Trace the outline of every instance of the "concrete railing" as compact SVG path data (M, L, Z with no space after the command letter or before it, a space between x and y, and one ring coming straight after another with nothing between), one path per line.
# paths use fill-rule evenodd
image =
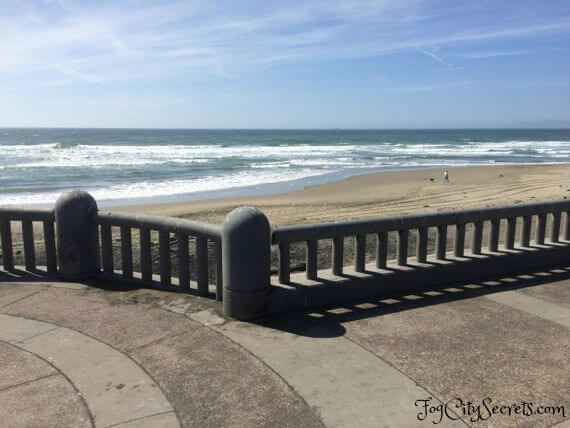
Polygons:
M119 214L99 211L96 220L101 227L101 242L103 273L108 276L114 276L118 275L126 279L135 279L133 268L132 233L134 229L138 231L139 243L140 274L136 276L146 283L153 282L153 277L151 253L151 231L158 231L159 243L159 261L157 274L160 286L167 289L174 288L178 291L186 291L194 288L201 297L209 295L208 266L208 241L213 242L214 246L216 294L217 300L222 301L221 228L218 226L184 219L141 215ZM112 227L119 227L120 234L121 271L114 271ZM189 245L189 237L194 237L196 261L195 265L196 273L196 286L190 280ZM176 247L177 275L173 278L171 262L171 233L176 237Z
M42 226L43 238L43 242L45 250L46 268L48 273L53 274L57 272L56 252L54 223L55 219L53 210L41 209L8 209L0 208L0 242L2 249L2 264L4 270L9 271L14 268L14 254L12 238L12 222L19 222L22 236L22 240L24 251L25 267L27 271L35 271L37 267L36 264L36 249L33 222L40 222Z
M4 271L14 270L14 255L12 222L21 222L21 234L23 245L25 270L41 273L36 264L34 222L42 221L43 225L43 239L45 243L46 272L65 280L75 280L101 276L111 279L137 281L157 287L182 292L194 292L201 296L210 295L209 284L209 264L208 243L212 241L216 299L222 301L221 226L177 218L124 214L99 211L95 200L86 192L74 191L62 195L57 201L54 209L0 209L0 231ZM190 281L189 244L191 237L195 245L195 281ZM151 232L158 233L158 263L154 263L151 256ZM176 275L172 275L171 253L175 247ZM120 253L120 269L115 269L115 252ZM134 260L140 268L140 272L135 272L133 268ZM138 242L133 246L132 235L138 235ZM113 249L114 242L120 242L120 248ZM172 245L171 236L175 238L176 244ZM153 273L153 263L157 268Z
M384 295L405 290L416 290L441 284L487 277L496 274L570 262L570 200L550 203L541 203L398 217L279 227L272 232L272 244L278 246L278 277L273 286L281 292L272 294L268 307L270 314L287 310L312 307L359 298ZM306 259L304 276L297 274L293 280L290 267L290 245L304 242ZM332 256L330 272L317 269L319 240L332 240ZM344 263L345 255L344 245L346 237L354 239L354 267L347 269ZM366 242L369 235L375 235L375 263L366 264ZM388 261L389 232L397 233L396 258L392 263ZM436 229L435 253L428 256L428 238L430 229ZM410 233L415 232L416 244L414 260L408 256ZM454 229L453 251L448 253L448 226ZM485 222L488 226L488 248L482 247ZM466 228L470 224L472 228L471 236L466 249ZM501 220L504 224L504 244L500 246ZM546 239L547 222L550 227L549 240ZM563 236L561 241L561 222L565 223ZM536 239L531 242L532 228Z
M354 236L356 252L354 269L358 272L365 272L365 247L367 234L375 234L377 239L376 254L376 267L385 268L387 263L387 233L393 231L398 233L397 264L402 267L408 264L408 242L410 230L415 229L418 234L416 253L416 261L421 264L427 261L428 231L430 227L437 227L436 259L446 260L447 227L451 224L455 229L454 256L463 257L465 253L465 230L468 223L474 224L470 249L473 254L482 254L483 223L487 221L491 224L489 231L489 252L496 252L498 248L501 219L507 219L507 226L505 244L505 249L515 249L517 216L523 218L520 241L521 247L529 247L531 233L532 217L537 215L536 244L544 244L547 219L548 214L552 216L552 223L550 241L556 243L560 241L560 228L562 214L570 211L570 200L556 203L526 205L442 213L370 220L350 221L281 227L274 230L272 236L272 243L279 246L279 281L284 284L288 284L290 280L290 244L296 242L306 242L306 275L308 279L317 279L317 241L321 239L333 239L332 273L340 276L343 271L344 238ZM565 226L565 239L568 239L568 225ZM565 221L568 224L568 213Z
M20 221L25 270L36 271L34 221L42 224L47 272L68 281L101 275L107 278L134 281L169 290L195 293L202 296L213 295L224 302L224 312L231 317L247 320L273 314L410 290L414 291L459 281L483 279L492 275L570 263L570 201L458 211L443 213L279 227L272 231L265 215L253 208L243 207L232 211L219 226L185 219L104 212L98 210L95 200L87 192L73 191L60 196L53 210L27 209L0 209L0 232L4 270L9 271L14 268L12 223ZM304 243L305 266L303 273L291 273L291 246ZM319 241L332 241L331 269L319 269ZM346 266L345 241L349 237L354 243L354 266ZM278 276L271 278L271 245L278 249ZM394 260L389 260L390 246L389 234L398 234ZM373 262L367 263L367 241L375 239ZM448 226L453 228L453 252L448 252ZM411 236L416 239L415 258L408 255ZM194 246L194 271L190 269L189 251L191 242ZM428 243L435 230L435 252L429 255ZM209 276L214 277L215 293L209 289ZM485 229L488 233L487 246L483 246ZM152 258L153 247L157 247L158 257ZM176 264L172 266L171 253L176 257ZM154 234L158 234L158 243L151 240Z

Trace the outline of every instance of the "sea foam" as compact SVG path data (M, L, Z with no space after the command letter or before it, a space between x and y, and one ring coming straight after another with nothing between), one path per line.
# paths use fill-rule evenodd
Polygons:
M3 130L0 134L0 204L52 203L65 189L80 187L90 192L100 201L124 200L200 193L208 198L208 192L249 187L254 193L264 185L307 179L311 177L349 175L374 170L405 167L410 168L497 164L570 163L570 133L566 130L542 131L517 130L431 131L210 131L121 130Z

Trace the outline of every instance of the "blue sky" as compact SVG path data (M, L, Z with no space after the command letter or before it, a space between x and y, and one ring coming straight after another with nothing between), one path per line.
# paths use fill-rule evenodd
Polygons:
M378 128L570 126L570 1L512 1L331 0L323 1L175 1L141 0L75 1L59 0L1 0L0 5L0 126L220 128Z

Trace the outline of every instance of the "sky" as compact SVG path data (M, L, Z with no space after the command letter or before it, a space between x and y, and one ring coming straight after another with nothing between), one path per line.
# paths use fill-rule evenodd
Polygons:
M0 127L253 128L431 128L570 127L570 0L467 1L377 0L276 1L270 0L171 0L0 0Z

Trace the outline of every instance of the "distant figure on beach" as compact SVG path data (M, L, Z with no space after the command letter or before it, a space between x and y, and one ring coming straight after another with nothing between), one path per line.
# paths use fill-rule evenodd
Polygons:
M449 176L447 168L446 170L444 170L443 178L443 182L445 183L449 183Z

